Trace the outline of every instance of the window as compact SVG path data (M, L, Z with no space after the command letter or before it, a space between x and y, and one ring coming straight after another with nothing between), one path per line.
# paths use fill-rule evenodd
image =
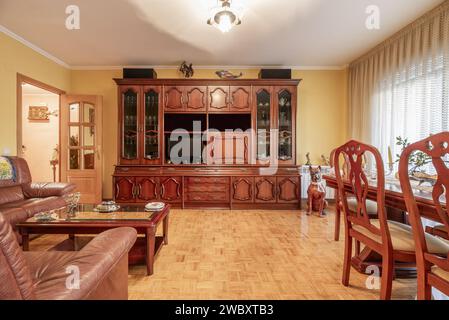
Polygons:
M444 59L444 55L440 55L424 62L411 64L406 68L381 81L373 97L372 104L377 107L372 109L372 136L374 145L378 146L384 158L387 159L388 146L391 146L394 155L399 154L401 147L396 145L396 137L408 138L411 143L425 138L432 134L438 133L442 131L449 131L449 68L448 61Z

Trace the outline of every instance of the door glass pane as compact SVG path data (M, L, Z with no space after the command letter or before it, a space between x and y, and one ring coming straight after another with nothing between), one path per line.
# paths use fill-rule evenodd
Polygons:
M83 122L88 123L92 123L92 125L95 121L95 110L94 105L93 105L89 103L84 103L83 116Z
M90 147L94 146L95 142L95 127L93 126L84 126L83 129L83 146L86 147Z
M270 155L270 131L271 127L270 122L270 115L271 105L270 98L270 94L267 90L263 90L257 93L257 159L267 159Z
M69 105L69 122L76 123L80 121L80 104L78 103L73 103Z
M80 146L80 128L77 126L70 126L69 131L69 146L74 147Z
M145 158L150 159L159 159L159 137L158 135L159 121L158 117L159 113L159 94L153 90L149 90L151 91L145 93L145 149L144 154Z
M80 150L76 149L69 149L69 169L72 170L80 169Z
M95 167L95 151L93 150L83 150L83 159L84 169L94 169Z
M138 117L137 113L138 105L138 94L130 89L123 94L123 133L122 142L123 148L122 153L122 157L126 159L137 159L137 152L138 148L137 141Z
M279 126L279 160L288 160L292 159L292 102L291 93L286 90L282 90L278 95L278 101L279 105L278 108L279 112L278 116Z

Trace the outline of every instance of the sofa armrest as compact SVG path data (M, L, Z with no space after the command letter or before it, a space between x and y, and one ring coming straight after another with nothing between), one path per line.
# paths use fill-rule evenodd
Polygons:
M83 248L80 252L80 254L95 257L95 255L102 256L107 254L109 258L108 260L115 260L128 253L134 244L137 238L137 232L134 228L126 227L122 227L120 228L112 229L104 232L98 235Z
M25 252L31 268L35 285L35 291L37 299L42 300L75 300L88 299L93 296L104 281L113 273L117 266L124 263L127 267L127 256L129 251L135 242L138 234L134 228L123 227L109 230L97 236L79 252ZM66 286L68 277L74 270L78 270L77 273L79 277L79 287L71 288ZM120 278L127 280L127 275L120 275ZM119 272L124 270L119 268Z
M54 196L60 197L66 195L75 191L76 187L73 183L61 183L51 182L49 183L31 183L22 185L23 192L26 198L44 198Z

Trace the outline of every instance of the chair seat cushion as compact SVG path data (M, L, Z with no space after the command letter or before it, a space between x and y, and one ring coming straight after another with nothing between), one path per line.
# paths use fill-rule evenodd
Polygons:
M370 214L374 215L378 213L377 208L377 202L370 200L367 199L366 201L366 205L367 213ZM351 197L347 199L348 203L348 207L350 211L356 212L357 210L357 202L356 198L352 197Z
M445 280L449 282L449 272L442 269L436 266L433 266L431 270L433 274L434 274Z
M415 243L411 226L393 221L388 221L388 224L390 232L393 249L397 251L415 252ZM437 237L427 234L426 235L426 239L429 252L434 254L443 255L447 255L449 251L449 243ZM371 239L382 244L382 237L374 234L364 227L359 225L353 225L353 229ZM380 222L376 219L371 219L371 224L380 229Z
M446 232L446 227L443 225L438 225L433 228L435 229L442 232Z

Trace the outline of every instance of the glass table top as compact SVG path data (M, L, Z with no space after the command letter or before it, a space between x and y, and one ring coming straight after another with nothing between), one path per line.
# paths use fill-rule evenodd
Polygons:
M122 206L117 211L111 212L100 212L94 211L95 205L78 205L75 215L69 217L67 208L62 208L51 211L51 218L47 219L43 219L37 215L27 220L28 223L32 223L43 222L47 223L58 222L66 222L73 221L71 222L90 221L148 221L163 210L157 211L145 211L143 207L135 206ZM45 212L47 217L49 212Z

